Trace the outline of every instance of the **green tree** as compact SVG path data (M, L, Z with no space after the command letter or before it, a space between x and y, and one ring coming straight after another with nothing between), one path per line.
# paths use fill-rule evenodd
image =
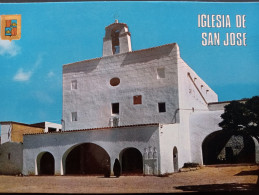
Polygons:
M254 96L245 103L246 107L248 111L247 117L248 123L246 130L248 134L255 136L259 136L259 96Z
M218 124L222 129L226 131L231 132L235 135L240 134L246 134L254 136L258 136L259 134L259 125L258 127L259 121L259 96L255 96L249 99L244 103L237 101L233 101L229 104L225 106L225 110L221 117L224 120Z

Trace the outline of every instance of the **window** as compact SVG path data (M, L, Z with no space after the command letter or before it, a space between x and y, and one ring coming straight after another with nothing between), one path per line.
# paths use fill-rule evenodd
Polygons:
M157 68L157 79L165 78L165 69L163 68Z
M8 153L8 160L10 160L11 155L12 154Z
M119 114L119 103L112 103L112 114Z
M160 113L162 112L166 112L166 106L164 102L160 102L162 103L158 103L158 109Z
M134 106L136 104L142 104L142 96L140 95L135 95L137 96L133 96L133 102Z
M77 89L77 80L73 80L71 83L71 89L73 90Z
M116 86L120 84L120 79L116 77L112 78L110 81L110 85L112 86Z
M72 112L72 121L77 121L77 112Z

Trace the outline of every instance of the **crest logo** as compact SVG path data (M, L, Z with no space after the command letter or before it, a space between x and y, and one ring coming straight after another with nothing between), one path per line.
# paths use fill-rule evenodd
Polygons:
M1 39L4 40L19 40L21 37L21 15L1 15Z

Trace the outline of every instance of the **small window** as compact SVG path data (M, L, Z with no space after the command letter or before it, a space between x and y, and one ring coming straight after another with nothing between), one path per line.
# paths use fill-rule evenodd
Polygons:
M142 104L142 96L140 95L135 95L137 96L133 96L133 102L134 106L136 104Z
M166 112L166 106L164 102L160 103L158 103L158 109L160 113L162 112Z
M163 68L157 68L157 79L165 78L165 69Z
M119 103L112 103L112 114L119 114Z
M8 160L10 160L11 155L12 154L8 153Z
M77 80L73 80L71 83L71 89L73 90L77 89Z
M110 81L110 85L112 86L116 86L120 84L120 79L116 77L112 78Z
M77 112L72 112L72 121L77 121Z

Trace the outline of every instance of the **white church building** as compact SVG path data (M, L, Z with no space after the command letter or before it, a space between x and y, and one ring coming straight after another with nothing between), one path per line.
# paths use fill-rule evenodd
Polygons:
M220 130L218 124L221 120L220 116L224 111L224 106L227 102L218 103L218 96L184 61L180 55L180 49L176 42L151 48L133 51L131 45L131 35L127 24L116 21L105 28L105 35L103 39L103 57L63 65L63 104L62 131L38 133L28 133L23 136L23 174L28 175L51 174L59 175L76 174L102 174L106 168L113 174L113 167L116 158L120 162L122 174L132 174L161 175L178 171L187 162L203 163L202 144L205 138L213 132Z

